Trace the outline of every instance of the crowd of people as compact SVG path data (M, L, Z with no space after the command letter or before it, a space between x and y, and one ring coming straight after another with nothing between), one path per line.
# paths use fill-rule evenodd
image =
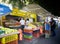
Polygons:
M55 33L56 23L55 21L52 16L50 20L47 16L44 22L45 35L45 38L49 38L51 36L55 36L57 34ZM27 26L30 22L34 22L30 19L31 20L27 19L25 21L22 17L19 22L20 22L21 26L22 31L23 30L25 26L26 25Z
M44 27L43 25L44 29L45 38L49 38L51 36L55 36L56 35L55 31L56 27L56 22L53 17L46 17L44 23ZM25 19L23 18L19 18L18 21L19 22L21 26L19 27L23 30L21 31L24 31L24 27L27 26L28 26L28 24L33 22L33 18L29 18ZM4 21L4 26L6 26L7 27L5 23L7 21Z
M33 22L33 19L32 18L28 19L28 17L25 21L24 18L21 18L19 22L20 22L21 28L23 30L25 26L28 26L28 24Z
M44 24L45 28L45 38L49 38L51 36L55 36L57 34L55 33L56 23L55 21L52 16L50 20L47 16L45 20L45 26Z
M49 20L49 16L48 18L47 16L44 22L45 35L45 38L49 38L51 36L55 36L57 34L55 33L56 23L55 21L52 16ZM29 22L29 19L24 20L22 17L19 22L20 22L21 26L22 31L23 30L26 24L27 27L28 23L32 22L31 18Z

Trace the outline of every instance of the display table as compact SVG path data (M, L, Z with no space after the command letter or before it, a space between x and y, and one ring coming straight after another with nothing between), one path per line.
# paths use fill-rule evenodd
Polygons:
M6 22L5 25L9 28L16 29L18 29L22 26L20 24L12 23Z
M20 29L21 27L21 25L17 26L9 26L9 28L16 29Z
M0 44L18 44L18 36L19 32L13 32L13 33L0 35Z
M17 34L19 34L19 32L12 32L14 33L6 34L0 35L0 39L1 38L12 35Z

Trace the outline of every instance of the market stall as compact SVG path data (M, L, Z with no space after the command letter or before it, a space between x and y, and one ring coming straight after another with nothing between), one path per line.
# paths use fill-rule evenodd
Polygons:
M16 8L14 8L10 14L5 16L6 22L5 21L5 26L11 28L15 28L19 29L20 27L20 22L19 24L20 19L19 18L23 17L25 21L28 17L28 19L33 19L33 22L36 22L37 21L36 17L37 18L36 14L29 12L25 12L27 11L20 10ZM4 18L3 17L3 19L4 19Z
M13 44L11 43L16 44L18 44L18 36L19 32L17 30L13 29L6 28L2 27L0 27L0 44Z
M12 10L8 9L10 8L4 5L0 4L0 16L1 26L2 24L2 16L8 15L11 11Z
M6 19L5 19L5 15L7 15L12 11L9 9L10 8L4 5L0 4L0 22L1 20L0 24L1 22L0 28L0 44L18 44L18 36L19 32L17 30L8 28L3 27L3 23L2 22L5 22ZM4 20L2 20L3 18Z
M29 19L32 18L34 19L32 23L30 23L26 26L25 26L24 31L23 35L24 33L23 38L26 39L32 40L33 36L34 37L38 38L42 33L43 32L43 28L39 28L44 25L42 24L44 23L38 22L37 21L37 15L34 13L28 12L21 10L14 8L16 9L13 9L12 13L9 15L5 16L7 21L6 20L5 25L9 27L9 28L20 29L20 25L19 21L21 20L18 21L19 18L22 17L26 20L28 17Z
M24 34L23 38L24 36L24 39L32 40L33 36L34 37L38 38L42 33L43 35L43 23L41 22L37 22L37 15L34 13L28 12L21 10L17 9L13 9L13 10L11 14L11 15L15 16L19 16L24 18L26 20L28 18L33 18L34 20L34 22L29 24L28 26L25 26L24 31L23 35Z
M32 23L25 27L24 29L24 33L23 33L24 35L24 39L28 40L32 40L33 38L37 38L41 36L43 33L43 27L42 26L44 25L39 22L34 22L36 23Z
M11 15L16 16L24 17L24 19L28 18L32 18L35 19L35 23L37 20L36 21L37 18L35 13L27 12L23 10L17 9L19 8L14 8L12 11Z

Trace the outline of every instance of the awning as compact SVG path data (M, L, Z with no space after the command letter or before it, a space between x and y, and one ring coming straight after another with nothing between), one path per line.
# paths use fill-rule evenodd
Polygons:
M11 12L10 8L8 6L0 4L0 16L1 16L5 15Z
M8 6L1 4L0 5L0 19L1 23L0 21L1 25L2 25L2 16L4 16L11 12L10 8Z

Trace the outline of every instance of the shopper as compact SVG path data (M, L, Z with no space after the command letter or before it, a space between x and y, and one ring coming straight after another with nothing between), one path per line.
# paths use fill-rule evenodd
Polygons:
M45 38L49 38L50 36L50 28L51 30L50 24L48 18L49 17L46 17L45 22Z
M56 23L54 19L52 17L50 22L51 26L51 35L54 36L56 35L55 31L56 25Z
M20 21L21 27L22 31L23 30L25 26L25 21L22 17Z

